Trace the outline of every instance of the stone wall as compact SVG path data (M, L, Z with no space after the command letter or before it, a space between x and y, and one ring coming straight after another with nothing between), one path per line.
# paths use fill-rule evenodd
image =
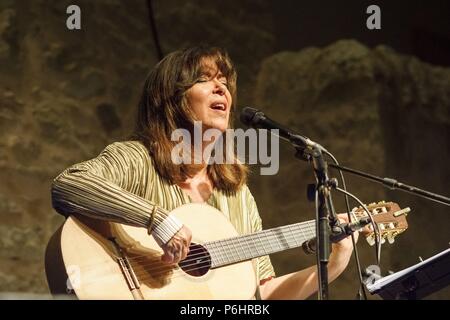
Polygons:
M134 107L142 80L150 66L156 61L149 38L145 10L134 10L117 2L106 5L107 1L83 2L83 13L83 30L70 33L65 26L67 1L50 4L46 1L2 1L0 31L0 61L1 65L0 112L1 133L0 150L1 181L0 198L1 213L0 240L0 291L47 292L43 269L43 258L46 241L63 220L51 208L49 191L52 178L68 165L95 156L105 144L124 135L130 128L132 114L129 109Z
M125 139L132 129L136 108L145 76L151 67L158 61L150 29L146 1L138 0L116 1L76 1L82 12L82 30L70 32L66 27L66 9L73 1L50 2L43 0L30 1L20 0L0 2L0 127L1 131L0 150L0 269L0 292L31 292L44 293L48 291L44 275L43 261L45 246L50 236L64 220L51 209L50 188L52 179L67 166L94 157L110 142ZM258 20L261 15L268 15L267 5L260 1L240 1L241 11L235 12L232 2L227 2L218 7L206 0L195 3L180 1L155 1L154 8L162 48L165 53L199 42L230 48L230 53L236 60L242 84L240 94L242 102L249 102L260 59L270 53L273 40L270 30L270 19ZM248 55L248 47L257 49L257 54ZM248 19L256 21L253 25L243 23ZM232 46L238 42L242 46Z
M324 48L310 48L297 52L280 52L264 60L259 74L255 96L256 103L267 115L276 117L279 121L320 143L336 156L343 165L377 175L396 178L402 182L431 190L446 195L450 170L447 165L449 157L450 69L428 65L408 56L401 55L388 48L380 46L372 50L355 41L342 40ZM387 191L381 185L347 175L349 191L355 193L365 204L382 200L397 202L402 208L411 207L412 211L408 218L410 226L406 233L399 236L393 245L385 244L382 249L381 270L383 275L402 269L418 262L420 257L427 258L449 247L448 230L450 219L447 208L397 191ZM294 160L294 150L289 146L282 146L280 157L280 173L275 176L255 176L253 188L267 226L276 226L291 221L314 219L314 205L306 201L305 185L315 181L309 164ZM332 286L336 298L352 299L358 287L355 276L354 263ZM291 251L274 258L275 264L282 273L290 272L313 263L315 256L304 260L300 252ZM374 249L361 240L358 247L364 267L376 263ZM342 213L345 208L342 195L335 197L337 210ZM448 290L433 297L447 297ZM332 175L337 177L337 171L331 170Z

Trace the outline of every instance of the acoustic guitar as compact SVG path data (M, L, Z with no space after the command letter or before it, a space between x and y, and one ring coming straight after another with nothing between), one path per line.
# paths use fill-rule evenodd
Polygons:
M78 299L237 299L253 299L257 286L255 267L251 259L302 246L305 241L315 237L316 231L315 220L308 221L265 230L253 234L239 235L232 225L220 211L208 205L195 203L182 206L170 212L190 228L193 236L189 254L186 259L177 264L168 265L161 262L162 250L145 229L76 215L70 216L49 241L46 252L46 270L47 280L52 294L61 294L74 293ZM393 242L395 237L407 229L406 214L410 208L402 209L396 204L391 202L381 202L367 206L379 228L383 242ZM374 244L374 233L371 224L360 230L370 244ZM360 218L367 216L362 208L356 208L351 211L355 217Z

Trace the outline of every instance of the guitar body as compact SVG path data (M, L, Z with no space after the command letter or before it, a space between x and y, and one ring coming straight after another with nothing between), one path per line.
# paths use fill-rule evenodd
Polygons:
M70 216L48 243L46 255L46 274L50 289L53 294L64 294L68 286L67 278L71 278L69 285L79 299L150 299L154 300L181 299L253 299L257 286L256 274L252 261L247 261L212 269L204 268L197 274L190 273L189 265L183 268L178 265L167 265L161 262L162 250L144 228L140 228L88 218L84 216ZM191 229L193 236L192 242L198 244L238 236L236 230L220 211L204 204L187 204L172 211L171 214L175 216ZM191 249L190 255L196 253Z

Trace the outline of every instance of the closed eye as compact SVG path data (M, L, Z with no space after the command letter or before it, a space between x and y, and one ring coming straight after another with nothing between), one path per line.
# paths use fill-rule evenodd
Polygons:
M203 76L199 78L195 81L198 82L206 82L210 80L210 79L204 76Z

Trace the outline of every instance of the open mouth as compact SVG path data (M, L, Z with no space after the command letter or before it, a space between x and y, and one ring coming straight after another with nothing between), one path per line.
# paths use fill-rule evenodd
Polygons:
M213 103L210 107L211 109L219 111L226 111L226 105L222 103Z

